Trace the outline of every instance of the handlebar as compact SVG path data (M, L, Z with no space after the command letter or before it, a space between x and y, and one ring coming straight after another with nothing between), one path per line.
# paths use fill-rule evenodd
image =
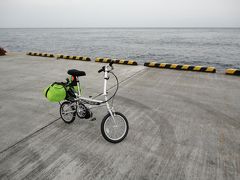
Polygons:
M98 69L98 73L105 72L107 66L103 66L99 71ZM113 70L113 66L112 66L114 62L115 61L111 61L109 64L109 65Z

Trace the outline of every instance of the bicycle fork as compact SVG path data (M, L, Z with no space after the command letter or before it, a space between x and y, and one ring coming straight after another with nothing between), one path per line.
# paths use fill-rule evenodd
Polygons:
M113 120L115 125L116 125L116 119L115 121L113 106L111 109L109 104L110 103L106 102L106 104L108 111L110 114ZM107 97L106 95L105 97L105 101L107 101Z
M107 80L109 79L108 75L108 71L109 70L105 69L104 76L104 87L103 91L104 93L103 94L105 97L106 104L108 111L110 114L113 120L115 125L116 125L116 121L114 117L113 107L111 110L109 103L108 104L107 91Z

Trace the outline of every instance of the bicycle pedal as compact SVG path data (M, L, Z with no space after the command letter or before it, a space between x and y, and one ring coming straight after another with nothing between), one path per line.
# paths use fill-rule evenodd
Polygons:
M96 120L95 116L94 118L90 119L90 121L95 121Z

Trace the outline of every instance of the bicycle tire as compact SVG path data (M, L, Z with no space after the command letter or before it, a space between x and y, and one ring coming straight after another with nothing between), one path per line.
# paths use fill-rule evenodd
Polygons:
M107 121L111 119L112 120L111 114L109 113L104 117L101 123L101 131L102 135L106 141L107 140L109 142L114 143L118 143L125 139L126 135L127 136L129 128L128 120L127 119L122 113L118 112L114 112L113 114L116 122L117 120L116 116L117 117L120 117L124 122L125 129L124 130L120 137L116 138L111 138L108 132L106 132L110 130L108 129L106 129L106 125Z

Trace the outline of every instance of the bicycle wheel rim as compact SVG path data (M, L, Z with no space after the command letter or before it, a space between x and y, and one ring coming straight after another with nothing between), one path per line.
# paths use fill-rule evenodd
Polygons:
M72 120L74 116L74 108L73 108L71 103L68 103L64 104L61 108L61 115L64 120L68 122L72 121Z
M80 105L77 105L77 114L79 118L84 118L86 115L87 111L86 107L82 104L78 104Z
M104 131L106 136L110 139L114 141L116 141L122 139L125 135L127 131L127 125L126 121L121 115L115 114L114 116L116 124L115 124L113 119L111 115L107 118L104 124Z

